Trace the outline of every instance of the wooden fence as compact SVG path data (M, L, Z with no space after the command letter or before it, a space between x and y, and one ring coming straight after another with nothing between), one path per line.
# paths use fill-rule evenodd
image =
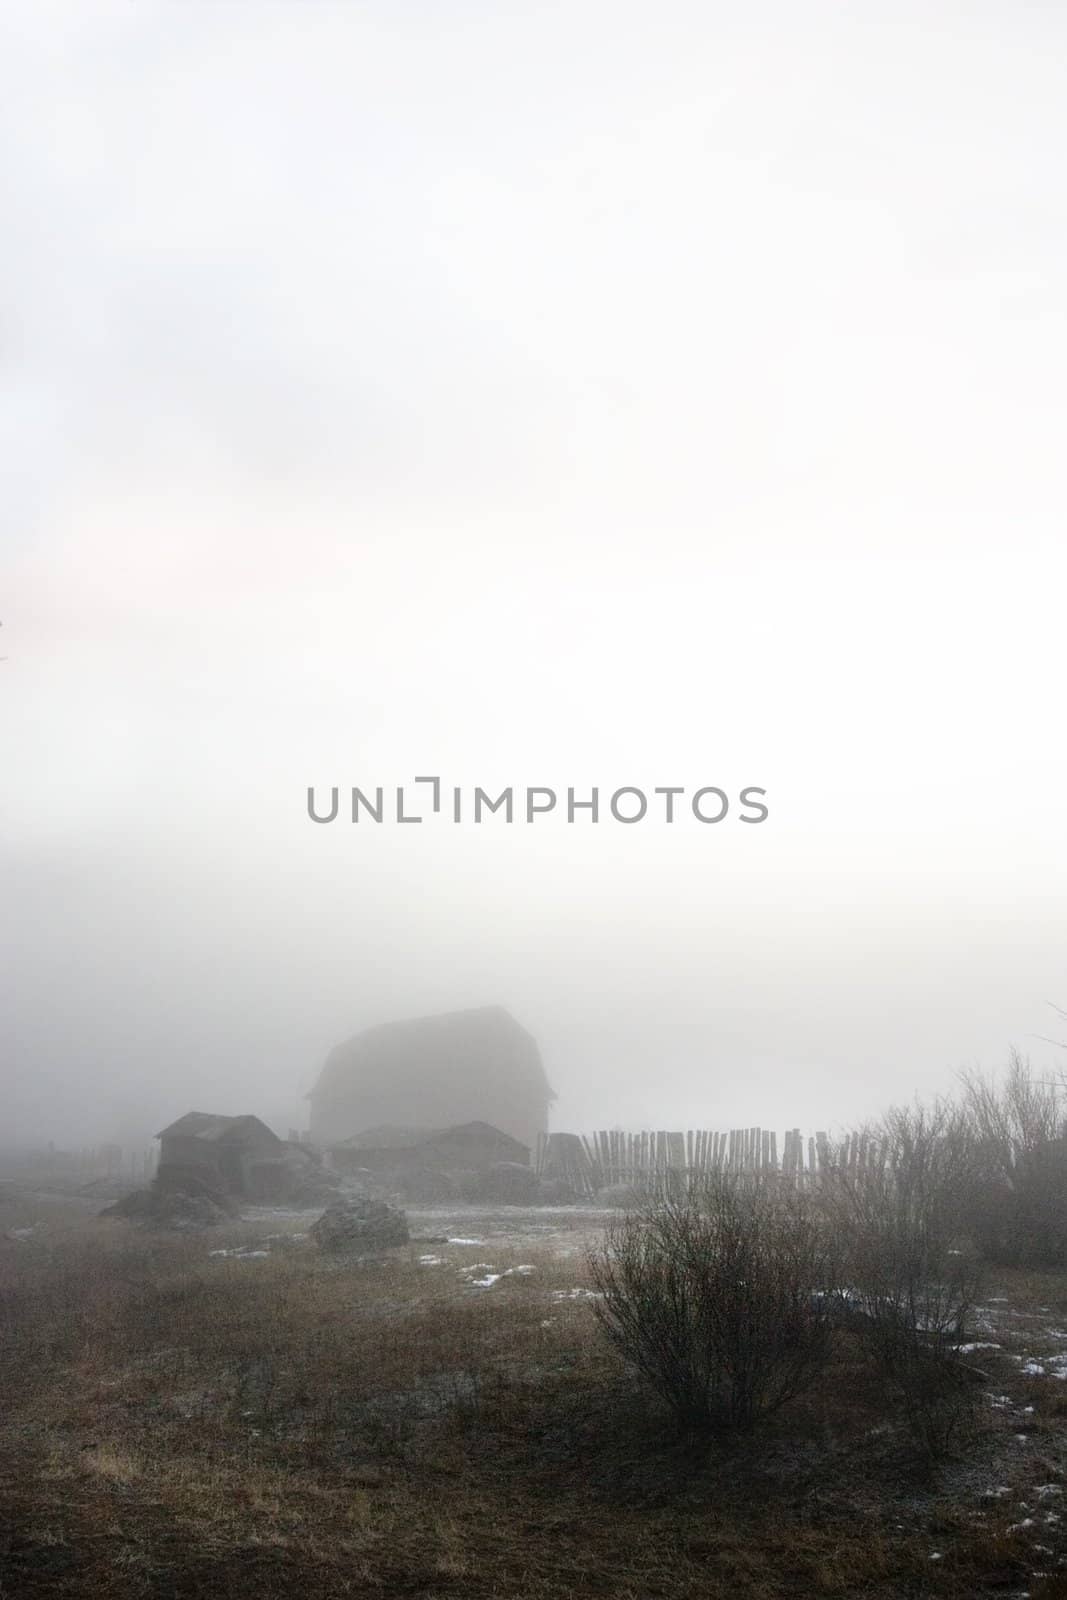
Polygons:
M773 1174L798 1188L818 1181L831 1164L854 1171L882 1166L886 1155L884 1144L864 1134L850 1134L834 1145L824 1130L805 1138L799 1129L786 1130L780 1143L776 1131L753 1127L727 1130L648 1131L636 1133L613 1130L585 1134L553 1133L538 1136L535 1165L539 1176L558 1179L582 1196L591 1197L606 1186L620 1184L655 1193L670 1189L683 1192L716 1172Z
M26 1148L3 1152L5 1168L13 1172L32 1172L40 1176L48 1176L85 1182L110 1179L137 1182L148 1182L157 1170L159 1153L158 1146L133 1148L107 1143L70 1149L56 1149L54 1144L42 1149Z

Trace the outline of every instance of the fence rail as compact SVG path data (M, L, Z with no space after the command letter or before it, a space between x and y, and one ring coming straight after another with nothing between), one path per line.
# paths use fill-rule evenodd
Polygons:
M834 1146L825 1130L806 1137L796 1128L786 1130L780 1142L776 1131L751 1127L718 1131L700 1128L683 1131L652 1130L635 1133L609 1129L586 1134L555 1132L538 1136L535 1161L539 1177L558 1179L584 1197L592 1197L606 1186L625 1185L647 1191L688 1190L715 1172L774 1174L798 1188L818 1181L831 1164L854 1171L880 1167L887 1157L884 1143L865 1134L850 1134Z
M158 1146L131 1148L109 1143L99 1145L57 1150L52 1144L45 1148L16 1148L0 1152L5 1170L17 1174L25 1171L64 1179L91 1182L96 1180L149 1181L156 1171L159 1155Z

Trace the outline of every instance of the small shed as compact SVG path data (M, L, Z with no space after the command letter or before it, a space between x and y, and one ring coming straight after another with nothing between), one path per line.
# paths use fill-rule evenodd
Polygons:
M254 1114L229 1116L191 1111L156 1134L161 1146L159 1168L192 1173L226 1193L240 1195L249 1194L252 1169L264 1163L280 1161L285 1153L285 1142Z

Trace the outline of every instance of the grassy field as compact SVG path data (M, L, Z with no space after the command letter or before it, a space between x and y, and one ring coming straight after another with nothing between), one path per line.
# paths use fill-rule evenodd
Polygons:
M375 1264L326 1259L303 1234L306 1221L273 1217L188 1236L150 1234L62 1203L9 1195L0 1212L0 1597L256 1597L390 1595L554 1600L587 1595L623 1600L707 1596L1067 1596L1067 1381L1067 1279L1003 1274L990 1284L974 1335L990 1377L979 1434L934 1473L917 1459L898 1417L843 1333L827 1382L755 1432L696 1454L673 1438L665 1418L601 1339L591 1310L583 1247L601 1219L575 1211L538 1235L529 1216L418 1216L415 1242Z

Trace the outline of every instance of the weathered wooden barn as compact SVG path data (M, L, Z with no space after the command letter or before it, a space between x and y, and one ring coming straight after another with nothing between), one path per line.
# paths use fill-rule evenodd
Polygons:
M361 1170L396 1182L415 1172L451 1171L484 1173L500 1163L530 1164L530 1149L518 1140L485 1122L476 1121L443 1130L427 1131L384 1126L370 1129L331 1146L329 1152L331 1164L339 1172Z
M366 1030L331 1050L310 1097L312 1138L320 1145L333 1146L364 1131L383 1127L431 1133L472 1123L486 1124L533 1150L539 1133L546 1132L552 1093L535 1039L503 1007L487 1007L388 1023Z
M287 1144L255 1115L227 1116L191 1111L158 1133L160 1148L159 1173L180 1171L193 1174L225 1193L237 1195L250 1194L263 1187L256 1179L257 1168L283 1161Z

